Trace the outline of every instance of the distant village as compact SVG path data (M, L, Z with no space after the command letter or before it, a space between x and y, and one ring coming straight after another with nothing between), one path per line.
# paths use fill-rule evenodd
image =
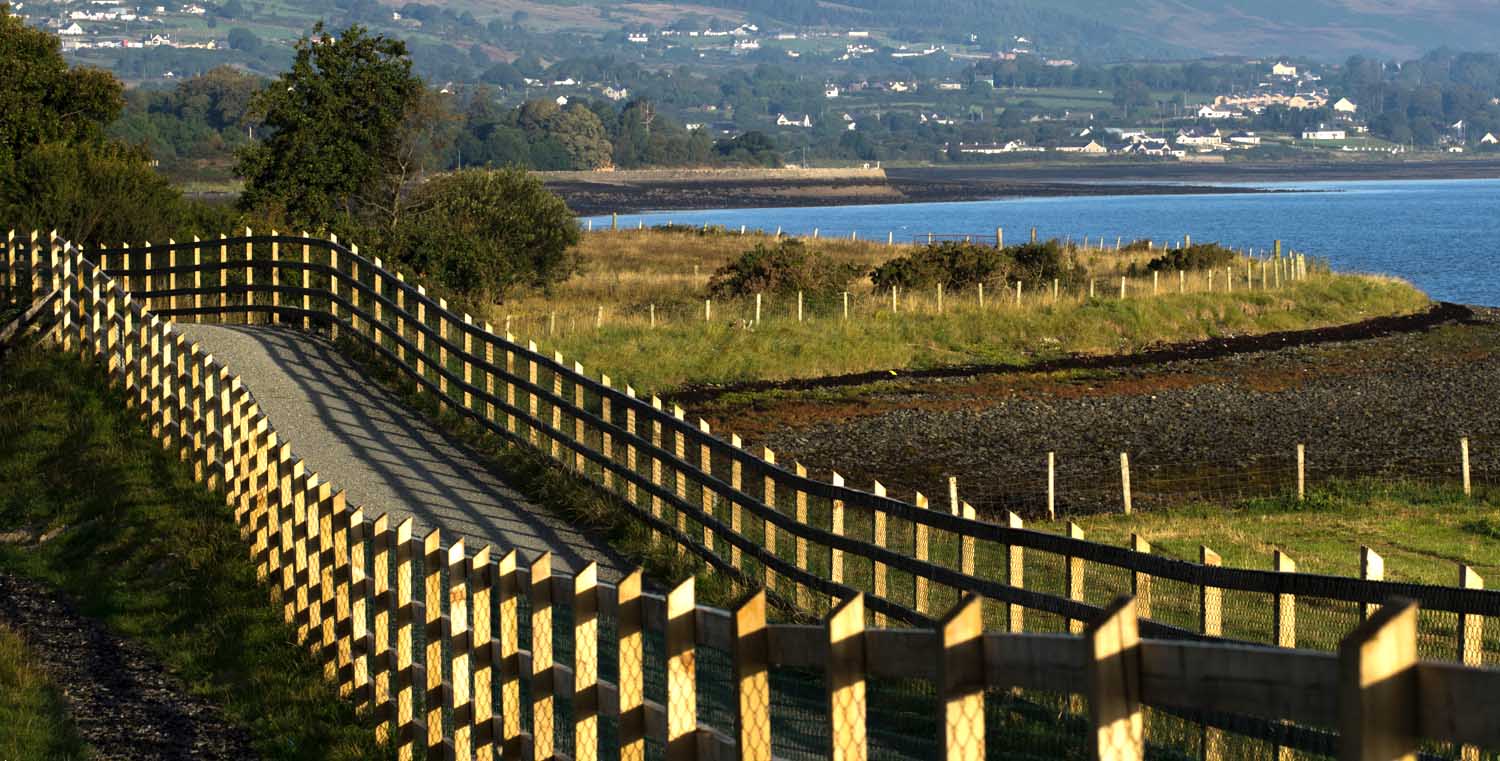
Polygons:
M871 29L765 29L753 23L622 28L598 43L611 55L661 62L662 70L688 59L723 65L786 62L803 87L811 77L828 76L811 94L789 102L796 111L737 109L710 99L670 104L685 127L723 140L759 130L784 136L792 145L806 144L813 134L854 137L882 119L911 117L918 128L940 128L927 137L952 160L1053 153L1073 157L1122 156L1190 161L1221 161L1235 152L1278 146L1357 152L1405 153L1412 147L1371 137L1367 109L1346 94L1330 91L1321 77L1327 69L1286 60L1236 61L1254 69L1258 81L1239 81L1229 92L1178 94L1168 111L1161 102L1137 111L1112 105L1106 90L1088 90L1093 106L1056 106L1030 100L1034 91L996 73L1003 66L1057 73L1062 80L1080 64L1040 45L1028 35L1008 35L1000 44L971 37L967 43L902 43ZM199 4L138 5L126 0L21 0L11 9L59 35L64 51L76 53L152 48L232 52L214 18L220 6ZM582 97L624 103L638 95L635 81L587 81L581 76L542 76L532 71L520 81L496 87L504 101L544 98L564 106ZM1445 128L1436 147L1453 153L1500 144L1494 132L1471 133L1462 120ZM424 22L405 14L411 5L379 9L380 22L403 34L423 34ZM1269 131L1261 118L1270 108L1319 114L1298 120L1296 130ZM444 94L457 94L480 78L479 73L433 83ZM1004 110L1035 129L999 129L991 119ZM181 74L159 68L149 75L171 80ZM917 63L936 56L947 66ZM947 72L919 78L914 72ZM966 128L988 123L984 130Z

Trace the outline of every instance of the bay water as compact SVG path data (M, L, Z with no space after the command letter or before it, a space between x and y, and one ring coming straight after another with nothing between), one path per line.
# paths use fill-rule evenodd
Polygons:
M1195 242L1214 241L1260 254L1282 239L1284 247L1329 261L1336 270L1381 273L1406 278L1437 300L1500 306L1500 180L1454 180L1450 181L1378 181L1257 184L1253 187L1273 192L1236 194L1138 195L999 199L971 202L672 211L620 216L621 227L667 224L712 225L809 235L816 229L820 236L923 242L929 233L948 238L967 235L989 242L1001 226L1008 244L1026 240L1034 226L1040 238L1104 239L1109 244L1143 238L1174 244L1187 235ZM583 219L595 229L607 229L611 220L608 216Z

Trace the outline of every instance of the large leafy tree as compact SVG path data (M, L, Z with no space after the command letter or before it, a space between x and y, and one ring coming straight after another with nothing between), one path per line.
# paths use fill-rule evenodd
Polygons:
M0 170L7 170L26 153L47 142L76 142L101 135L103 127L117 117L123 106L121 85L107 72L93 68L69 67L61 55L59 38L40 30L27 27L21 18L9 13L9 5L0 4Z
M121 86L109 73L97 69L69 67L62 57L58 38L29 27L0 4L0 225L37 229L55 229L65 237L81 243L135 241L166 236L185 216L182 196L151 168L144 151L104 138L104 127L118 116L122 107Z
M391 175L400 173L403 125L422 94L422 83L412 72L405 44L352 26L337 37L325 35L321 24L297 43L293 67L260 93L254 105L270 134L265 140L241 151L237 171L247 182L240 204L247 209L279 213L292 225L313 227L362 217L374 199L382 197Z

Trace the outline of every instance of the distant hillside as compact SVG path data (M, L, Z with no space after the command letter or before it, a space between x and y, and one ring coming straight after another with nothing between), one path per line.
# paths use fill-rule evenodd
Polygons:
M1322 60L1339 60L1356 53L1404 60L1441 46L1464 50L1500 51L1500 4L1492 0L1044 0L1048 6L1072 12L1132 32L1215 53L1253 55L1282 54L1304 56Z
M991 38L1018 34L1034 37L1047 50L1092 60L1188 56L1202 54L1289 55L1336 62L1356 53L1404 60L1440 46L1469 50L1500 50L1500 4L1492 0L837 0L696 0L680 3L651 0L449 0L481 13L525 11L538 21L612 23L652 20L669 21L685 14L795 25L877 29L900 35Z

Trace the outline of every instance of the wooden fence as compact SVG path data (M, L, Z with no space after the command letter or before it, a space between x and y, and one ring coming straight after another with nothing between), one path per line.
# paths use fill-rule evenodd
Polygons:
M446 542L436 531L416 537L413 522L368 517L291 453L236 376L146 308L148 297L137 297L79 253L58 245L36 301L49 306L51 330L63 350L97 360L164 447L191 463L200 482L224 494L270 598L344 695L379 719L381 736L405 759L767 758L805 755L861 760L873 754L873 685L880 679L927 685L932 747L948 759L980 759L1003 752L1007 736L990 709L1022 690L1072 695L1086 726L1079 743L1096 759L1141 759L1151 739L1150 711L1218 712L1338 730L1342 759L1409 759L1437 744L1460 744L1461 758L1480 758L1479 748L1500 748L1500 671L1418 659L1418 606L1410 600L1389 602L1343 638L1338 654L1258 647L1229 642L1141 639L1143 597L1122 598L1089 615L1079 635L985 632L983 600L969 593L930 627L869 629L865 605L875 598L853 591L841 595L820 624L771 623L766 590L756 591L732 612L696 605L692 579L659 596L646 590L639 570L615 584L601 583L593 565L571 578L554 572L549 554L525 562L515 551L486 546L472 553L461 538ZM780 736L772 712L784 671L816 691L826 731L818 741ZM1226 733L1209 722L1201 743L1203 758L1224 758ZM720 726L703 718L714 694L725 695ZM731 664L729 672L713 670L707 657L716 651ZM1205 590L1204 615L1218 607L1217 590ZM660 531L679 534L669 521L659 520ZM12 296L15 269L2 284Z
M1066 536L1025 529L1017 518L1002 524L979 521L955 494L938 510L920 493L910 502L891 498L878 482L867 491L847 487L837 472L818 480L796 463L779 462L773 451L748 452L736 435L723 439L679 408L584 373L584 368L447 309L447 303L338 241L276 234L95 250L86 253L151 313L161 318L260 321L319 330L368 350L399 368L416 387L514 444L535 448L613 495L658 537L750 589L763 588L777 605L821 616L855 593L863 592L874 623L929 626L966 593L985 597L987 624L1012 631L1075 632L1120 594L1135 594L1142 605L1142 629L1151 636L1187 638L1210 636L1332 649L1372 605L1397 596L1420 602L1423 656L1479 663L1500 654L1493 618L1500 616L1500 592L1486 590L1471 569L1455 568L1455 587L1299 574L1285 558L1268 571L1226 567L1153 556L1144 540L1123 548L1088 542L1075 526ZM19 240L9 236L6 283L19 283L29 299L55 282L61 243L35 234ZM1216 628L1200 602L1211 590L1223 597L1224 622Z

